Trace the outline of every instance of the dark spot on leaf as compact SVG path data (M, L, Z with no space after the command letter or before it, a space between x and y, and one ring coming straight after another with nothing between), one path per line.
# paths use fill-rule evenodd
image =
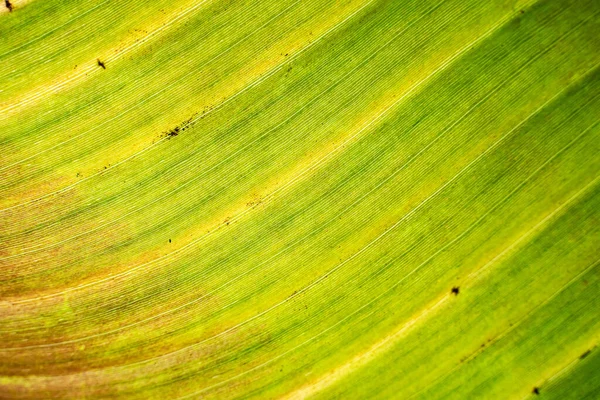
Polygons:
M171 243L171 239L169 239L169 243Z
M106 69L105 63L99 59L97 59L97 65L104 69Z
M579 358L583 360L584 359L590 354L591 354L591 350L588 350L582 354Z
M452 294L457 295L459 294L459 288L460 287L456 286L452 288L451 291Z
M193 115L195 116L190 117L189 119L184 121L179 125L168 131L164 132L163 131L162 137L166 137L168 139L177 136L182 132L193 125L193 120L197 113Z
M5 0L5 5L7 9L8 9L10 13L11 12L13 11L13 7L12 3L8 0Z
M166 136L170 138L170 137L174 137L178 135L180 130L180 128L179 127L175 127L175 128L171 130L166 133Z
M540 391L538 387L534 387L532 391L533 394L538 395L540 394Z

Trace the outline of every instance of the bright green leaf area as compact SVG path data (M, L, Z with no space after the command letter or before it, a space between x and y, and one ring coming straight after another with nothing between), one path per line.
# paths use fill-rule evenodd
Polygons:
M0 398L113 398L154 399L238 398L403 399L595 399L600 395L600 4L597 0L285 1L160 0L150 2L14 0L0 17Z

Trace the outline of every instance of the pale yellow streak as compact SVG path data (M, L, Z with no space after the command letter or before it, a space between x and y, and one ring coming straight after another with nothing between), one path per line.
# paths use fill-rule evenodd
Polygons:
M329 373L321 377L315 382L307 385L287 395L283 399L303 399L315 394L329 387L392 348L398 341L413 330L450 300L451 296L446 294L426 307L402 325L394 332L373 345L367 350L357 355L348 362ZM487 271L490 266L516 248L526 239L530 237L551 219L564 210L590 188L600 180L600 175L578 191L562 204L527 231L510 245L467 278L471 285L482 276L479 272Z
M4 104L4 106L0 111L0 120L5 119L18 110L44 97L49 94L58 92L81 81L91 74L101 71L96 62L97 56L83 63L84 66L75 72L69 72L57 78L54 83L44 85L37 87L23 95L11 104ZM209 0L201 0L201 1L186 8L179 12L171 14L166 18L167 22L162 23L145 28L151 32L140 38L134 38L128 45L103 52L106 54L113 54L102 58L105 63L112 63L151 40L177 23L186 18Z
M551 384L566 374L572 371L575 367L581 361L580 356L576 356L564 366L544 380L542 383L537 385L542 391ZM580 347L576 350L573 350L573 353L579 352L580 353L594 347L597 345L599 338L598 336L592 338L588 341L586 345ZM526 388L527 394L520 399L527 399L532 397L531 391L530 387Z
M444 295L428 306L413 317L394 332L372 346L364 352L356 356L346 363L329 373L323 376L316 382L301 388L298 390L287 395L282 399L303 399L323 390L339 380L360 368L387 351L391 348L402 338L416 328L432 314L450 299L448 295Z

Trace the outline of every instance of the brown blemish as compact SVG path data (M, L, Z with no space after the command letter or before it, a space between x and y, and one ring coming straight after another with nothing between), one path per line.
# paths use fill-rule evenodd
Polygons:
M166 135L169 138L177 136L179 133L180 129L179 127L175 127L175 128L167 132Z
M255 207L259 205L263 202L263 198L259 195L255 195L251 200L246 203L246 206L250 208L251 208Z
M590 349L589 349L586 351L582 354L581 354L579 358L582 360L586 358L586 357L590 355L592 350Z
M193 125L193 121L194 117L199 113L194 114L194 115L177 126L176 126L168 131L164 132L161 136L161 137L169 139L173 137L177 136L182 132L189 128Z

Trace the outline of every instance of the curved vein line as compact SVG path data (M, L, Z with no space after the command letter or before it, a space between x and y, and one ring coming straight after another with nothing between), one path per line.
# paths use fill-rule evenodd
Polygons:
M347 138L328 153L314 162L285 184L276 189L263 198L267 201L291 186L303 177L323 164L341 150L345 148L353 141L359 137L362 133L385 117L393 108L414 93L431 78L447 68L451 63L466 51L474 46L490 34L501 24L499 24L494 27L450 57L432 72L405 92L396 100L373 118L359 130ZM128 275L140 268L165 259L173 255L178 254L198 243L203 239L227 225L224 223L220 223L207 233L178 249L150 261L138 265L132 268L117 274L112 275L96 281L70 288L66 290L43 296L39 296L27 299L15 300L11 303L16 304L44 299L57 296L87 287L119 277ZM231 218L229 224L239 220L246 214L258 206L256 205L244 210Z
M514 127L503 135L484 151L471 161L449 180L447 181L402 217L355 253L338 264L306 286L285 299L278 302L266 309L245 320L238 323L229 328L193 344L161 355L121 366L128 366L141 364L157 360L171 355L176 354L222 336L243 326L254 320L259 318L316 286L345 265L370 249L403 222L413 215L433 198L459 178L487 154L495 148L526 122L572 86L572 83L544 103ZM600 176L587 185L576 194L571 199L575 198L582 193L600 178ZM497 256L491 261L495 261L516 246L515 244ZM557 213L557 210L540 222L534 228L539 226ZM37 347L49 347L46 345L34 346ZM491 266L491 262L487 264Z
M560 378L565 374L569 372L580 362L581 362L581 358L582 357L578 356L558 371L548 378L546 378L540 386L544 386L548 384L550 384L550 385L556 380ZM524 399L530 398L531 394L527 395L526 395L521 399L525 400Z
M323 33L323 34L270 70L266 74L261 76L213 108L201 115L199 115L192 119L191 123L195 123L201 118L205 117L219 110L228 103L247 91L259 85L280 70L286 65L296 59L303 53L319 42L325 37L337 29L370 4L376 0L369 0L369 1ZM65 192L73 188L84 181L101 174L114 169L117 165L121 165L123 162L133 158L160 143L164 142L168 138L162 138L155 143L139 152L132 155L127 159L109 167L106 169L56 191L22 203L1 209L0 212L2 212L41 200L41 199ZM0 171L19 164L44 153L45 153L101 127L104 123L100 125L66 140L38 153L13 163L4 167L0 167ZM195 71L190 72L152 95L144 99L144 102L158 95ZM138 107L140 104L136 103L116 116L106 121L107 123L117 118ZM254 31L251 35L258 31L265 27L261 27ZM219 57L230 49L227 50L215 57ZM232 47L240 42L236 42ZM209 62L214 60L212 58Z
M444 374L435 379L431 384L410 396L407 400L411 399L427 391L459 369L464 365L472 361L479 355L506 336L514 330L538 311L549 303L555 298L577 281L584 275L595 267L600 263L600 258L588 266L565 284L559 289L539 304L535 306L514 323L492 339L484 348L479 347L478 349L473 352L463 361L455 366Z
M362 61L310 100L303 106L283 121L271 127L250 141L240 148L209 168L206 169L191 179L165 193L161 196L142 206L134 209L114 219L89 230L54 243L26 248L21 253L0 257L0 261L10 259L40 251L53 247L92 233L117 222L132 214L133 214L161 201L188 186L233 158L265 137L290 121L332 89L338 85L357 70L365 65L381 51L409 29L413 25L419 21L434 9L440 6L446 0L444 0L429 9L422 15L400 30L389 40L370 54ZM167 170L171 170L185 163L185 159Z
M478 107L493 95L511 79L526 67L530 62L524 64L496 86L472 106L460 117L452 123L446 126L433 140L412 156L404 163L379 183L348 206L324 223L320 225L304 236L292 242L276 253L245 272L235 277L204 295L191 301L148 318L108 331L71 340L67 343L74 343L102 336L120 331L171 313L198 302L237 281L262 266L267 264L281 254L300 243L317 232L320 231L341 216L345 214L357 204L384 185L419 157L423 153L432 146L442 137L470 115L474 109ZM590 129L594 126L592 125L573 140L569 146L577 140ZM546 53L550 47L539 53L538 55ZM536 56L529 61L532 61L540 57ZM550 160L537 170L540 169L552 160ZM59 342L63 344L66 342Z
M116 167L142 154L158 145L168 138L161 138L158 141L134 154L110 166L105 170L100 171L84 178L74 183L52 192L30 200L1 209L0 212L11 210L22 206L31 204L52 196L60 194L68 191L80 184L88 180L101 175L107 171ZM232 49L232 48L245 40L255 33L266 27L271 22L287 11L299 2L299 0L294 3L271 18L253 32L241 39L219 54L206 62L203 66L213 61ZM45 246L42 249L48 248L82 236L82 234L80 234L56 243ZM149 97L147 97L144 101L148 100L189 75L192 71L187 74L165 88ZM124 216L116 219L90 231L85 232L84 234L91 233L103 227L116 222L123 218ZM119 116L124 114L134 108L138 107L141 103L136 103L136 105L122 112ZM171 169L185 163L185 160L170 168ZM202 114L205 116L211 113L214 109ZM154 201L144 206L147 207L158 201ZM173 190L173 193L179 190L180 187ZM26 252L28 253L39 250L38 249ZM202 173L208 173L212 168ZM125 215L129 215L137 210L135 210ZM185 187L187 183L180 186ZM83 133L88 133L92 130L85 132ZM0 258L1 261L5 258Z
M11 53L12 53L30 44L46 37L50 35L60 29L79 19L108 2L108 0L104 0L95 6L87 10L86 11L75 16L61 25L32 39L0 54L0 59Z
M539 228L549 220L555 217L565 207L561 206L552 213L547 216L532 228L532 229L522 236L510 246L500 253L485 266L469 275L465 281L467 283L477 281L482 279L484 275L481 275L487 271L487 266L492 264L495 260L505 256L518 246ZM567 202L568 204L578 197L590 187L596 184L599 179L600 181L600 176L598 176L589 183L582 189L573 195Z
M313 393L322 390L349 373L355 368L371 360L388 349L394 344L393 340L401 337L412 329L418 327L418 323L425 318L433 314L452 297L448 294L443 294L436 302L420 311L417 315L406 322L395 332L375 344L367 351L358 355L349 362L351 369L342 367L338 369L341 373L339 375L334 373L335 380L330 380L320 381L313 386L304 388L287 396L286 398L305 398L304 393ZM406 277L399 281L390 288L338 322L302 343L271 359L259 365L216 384L210 386L188 395L178 398L181 399L186 398L200 394L230 382L267 365L286 355L312 341L359 312L396 288ZM525 234L531 234L544 222L546 222L580 196L588 189L600 180L600 175L591 182L586 185ZM487 268L501 257L494 257L491 261L485 264L483 268ZM515 242L506 249L511 249L515 247Z
M166 357L170 355L178 353L224 335L266 314L312 288L349 262L363 253L373 246L432 199L466 172L481 159L548 105L585 77L599 65L600 63L590 69L578 79L572 82L538 107L524 119L503 135L464 167L449 180L388 228L354 254L331 269L308 285L298 291L292 295L257 314L219 333L204 339L191 345L154 357L132 363L118 366L121 367L135 365L145 363ZM13 348L6 348L1 350L20 350L34 348L45 348L71 342L71 341L47 344L27 346ZM367 126L373 123L373 121L380 119L383 114L389 110L402 99L406 97L406 93L389 106L377 117L370 122ZM497 28L501 24L497 24L491 29L482 35L482 37L486 35ZM471 43L455 54L463 53L465 48L472 48ZM544 222L559 211L556 211L541 222ZM506 250L491 261L494 261L509 250ZM577 194L580 194L583 190L588 188L592 184L589 184ZM481 37L472 42L473 43L479 42ZM405 279L412 274L412 272L404 278Z
M317 232L322 230L332 222L349 211L353 207L389 181L409 165L443 136L466 118L475 109L483 103L528 65L555 46L554 45L560 38L550 46L539 53L521 66L468 109L462 116L447 126L427 145L411 157L391 174L336 215L304 236L292 242L276 253L245 272L235 277L200 297L142 320L111 330L71 340L67 343L74 343L115 333L174 312L196 303L230 285L262 266L267 264L281 254L300 243ZM452 244L458 241L492 212L506 201L540 171L595 126L599 122L595 122L579 134L553 156L546 161L531 174L524 181L481 217L466 231L428 259L423 265ZM586 107L595 97L584 103L580 108ZM570 120L572 116L560 123L561 127ZM64 344L68 342L58 342Z
M48 87L44 89L36 89L32 95L26 96L22 99L4 108L0 109L0 115L7 114L16 108L24 106L37 100L50 92L56 92L62 89L70 83L74 81L82 78L98 71L98 67L90 62L87 62L88 65L75 74L59 83ZM186 9L167 22L148 34L138 41L134 42L117 53L107 57L105 61L111 62L116 60L134 50L139 46L147 42L160 33L166 30L199 8L209 0L201 0L200 2Z
M79 138L99 129L108 123L113 121L140 107L146 103L174 86L201 68L211 63L230 51L235 47L266 27L271 22L300 1L298 0L273 17L268 20L262 25L247 35L235 42L227 48L203 63L197 68L186 73L172 82L150 95L145 97L142 101L138 102L127 108L116 115L89 129L83 132L32 155L19 160L5 166L0 167L0 171L13 167L45 153ZM113 169L124 162L123 160L102 171L89 176L63 188L36 198L1 209L0 212L5 211L33 203L48 197L65 192L82 183L102 173ZM158 140L158 141L127 158L127 160L133 158L160 143L166 141L165 137ZM202 115L205 116L210 114L216 109L211 109Z

